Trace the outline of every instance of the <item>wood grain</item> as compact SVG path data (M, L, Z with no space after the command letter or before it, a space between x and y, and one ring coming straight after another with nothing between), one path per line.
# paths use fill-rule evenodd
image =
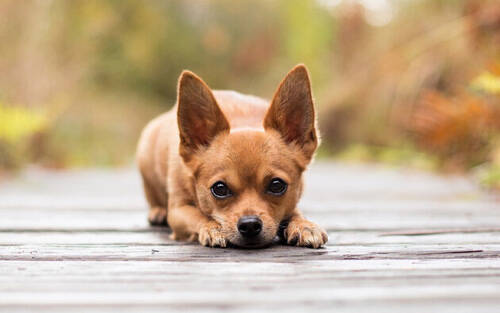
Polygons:
M58 172L30 169L13 181L0 183L0 312L181 312L267 312L272 311L301 312L500 312L500 205L497 196L478 189L469 179L458 176L444 177L413 171L331 163L316 163L308 173L306 192L300 205L306 215L328 229L330 240L325 249L313 250L276 245L262 250L210 249L195 244L170 241L168 229L150 227L146 221L146 206L137 174L133 169Z

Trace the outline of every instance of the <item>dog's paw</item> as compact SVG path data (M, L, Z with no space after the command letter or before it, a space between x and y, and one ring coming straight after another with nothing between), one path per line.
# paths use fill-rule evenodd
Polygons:
M303 247L318 248L325 244L328 240L328 236L326 232L320 227L314 223L311 222L304 219L294 220L290 221L288 225L283 234L285 242L289 245L291 245Z
M167 225L167 209L162 207L153 207L149 209L148 220L150 224L151 225L157 226L160 225Z
M227 245L227 240L224 236L222 232L222 228L220 224L214 221L209 221L202 226L199 231L198 237L198 241L204 246L213 247L218 247L225 248Z

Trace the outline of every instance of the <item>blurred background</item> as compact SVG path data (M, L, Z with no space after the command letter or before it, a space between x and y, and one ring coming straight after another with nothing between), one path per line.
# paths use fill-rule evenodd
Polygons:
M213 89L232 89L269 98L284 75L297 63L304 63L310 68L323 142L317 157L358 162L381 162L397 166L439 171L468 173L486 187L500 190L500 1L458 0L324 0L212 1L52 0L28 1L2 0L0 6L0 179L30 164L56 169L74 167L129 166L133 161L135 147L141 128L153 117L170 108L175 103L177 78L184 68L198 73Z

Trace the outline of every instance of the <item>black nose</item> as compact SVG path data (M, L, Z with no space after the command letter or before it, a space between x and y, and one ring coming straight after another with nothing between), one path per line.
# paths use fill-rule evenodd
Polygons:
M257 236L260 233L262 229L262 222L260 218L252 215L253 216L244 216L240 218L237 224L238 230L242 236L248 238Z

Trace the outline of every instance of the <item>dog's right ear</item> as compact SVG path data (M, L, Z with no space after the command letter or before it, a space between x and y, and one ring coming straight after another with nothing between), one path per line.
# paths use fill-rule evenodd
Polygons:
M179 79L178 88L178 107L177 116L180 139L180 155L184 158L202 146L208 146L215 136L222 132L228 132L230 128L228 121L219 107L211 90L200 78L190 71L183 71Z
M269 109L264 120L264 129L273 129L279 132L284 140L289 143L296 143L309 161L311 159L318 145L318 137L316 127L315 115L309 75L305 65L299 64L290 71L282 81L276 91Z

